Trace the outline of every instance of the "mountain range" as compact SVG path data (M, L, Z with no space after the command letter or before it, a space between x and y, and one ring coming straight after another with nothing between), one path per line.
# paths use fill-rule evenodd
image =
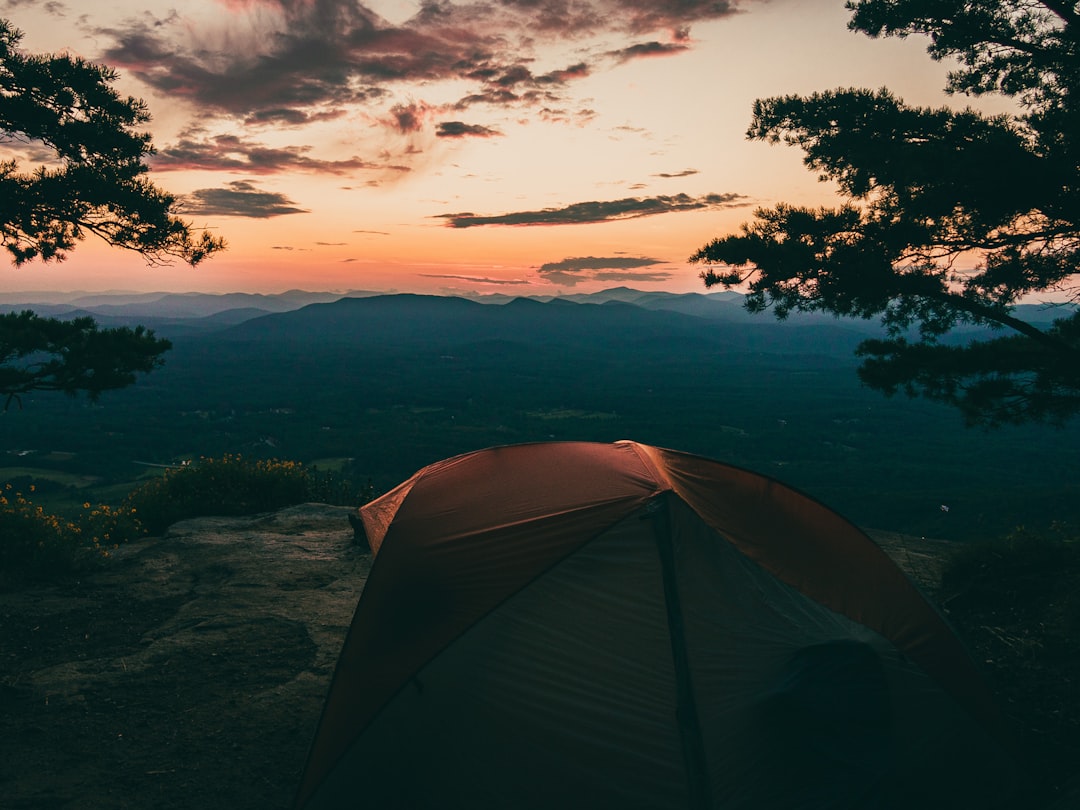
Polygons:
M406 295L360 290L338 292L293 290L275 294L245 293L84 293L29 292L0 294L0 313L30 309L43 316L65 318L92 316L102 327L143 325L167 337L214 332L261 318L315 308L295 320L292 327L302 332L301 321L329 316L340 325L350 311L370 315L378 311L389 312L403 305L389 304L376 309L347 310L362 299L379 298L385 303L397 299L425 306L425 312L443 317L462 316L480 330L482 322L493 323L499 319L478 309L469 311L464 303L500 306L512 305L515 315L522 315L528 303L577 304L590 305L619 304L650 312L671 314L668 325L676 324L679 315L721 323L762 325L775 322L768 313L752 315L744 307L744 296L734 292L700 293L649 292L620 287L597 292L542 296L475 295L461 297ZM792 313L781 326L827 326L868 336L881 333L876 322L849 318L841 319L825 313ZM1037 324L1046 324L1063 314L1059 306L1026 304L1015 308L1016 317ZM612 310L590 309L590 317L617 318ZM338 303L336 311L324 306ZM531 314L538 316L541 310L535 308Z

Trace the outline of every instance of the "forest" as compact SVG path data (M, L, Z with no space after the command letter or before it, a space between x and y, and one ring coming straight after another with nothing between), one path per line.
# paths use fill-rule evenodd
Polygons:
M230 455L293 460L338 472L378 495L427 463L484 446L532 441L630 439L704 455L769 475L809 493L864 527L959 541L997 536L1022 525L1034 529L1080 520L1080 434L1075 424L1006 426L992 430L966 427L956 410L924 400L884 396L859 384L853 348L876 329L869 322L812 314L777 321L747 315L733 293L676 295L619 290L555 299L472 299L413 295L293 296L253 302L218 296L189 296L179 310L176 296L57 305L53 312L89 313L108 325L143 322L174 343L162 366L124 390L105 392L95 400L50 392L31 395L0 416L0 479L34 484L38 502L59 511L74 503L117 500L140 480L186 461ZM3 309L17 311L20 303L7 300Z

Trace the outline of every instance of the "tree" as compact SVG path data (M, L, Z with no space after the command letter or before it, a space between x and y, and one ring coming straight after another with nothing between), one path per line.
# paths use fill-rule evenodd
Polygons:
M91 317L81 317L66 321L53 318L43 318L30 311L0 315L0 394L5 395L4 409L30 391L61 391L70 395L85 391L93 401L104 390L126 387L134 382L137 372L147 373L162 364L162 355L172 346L168 340L155 338L153 332L142 327L100 329Z
M0 241L17 266L33 259L60 260L89 232L112 245L141 253L151 264L180 258L193 266L224 247L224 242L205 231L195 236L190 225L175 216L176 199L155 187L145 176L149 169L143 159L154 153L149 134L134 129L150 121L144 101L121 97L112 86L118 75L109 68L68 56L23 54L16 48L23 35L4 20L0 20L0 143L42 144L54 155L57 166L41 166L31 173L19 173L17 160L0 161Z
M60 262L86 234L94 234L111 245L139 253L152 265L180 259L194 266L225 247L223 240L204 231L197 233L175 213L178 201L148 180L145 158L153 153L149 134L137 130L150 120L144 101L122 96L112 87L118 75L111 69L65 55L26 55L17 48L23 34L0 18L0 145L47 151L48 162L29 172L20 172L18 159L0 160L0 243L16 267L35 259ZM134 374L155 369L170 344L144 329L99 329L91 319L82 318L66 323L25 312L0 318L0 391L6 406L30 390L85 391L93 397L105 389L122 387L134 381Z
M848 27L872 36L928 35L931 58L957 60L946 87L950 93L1006 95L1017 102L1017 114L984 115L973 109L911 107L886 90L840 89L810 95L777 97L755 101L748 138L801 147L807 167L837 185L845 200L836 207L807 208L782 204L758 211L736 234L711 241L689 259L708 265L701 275L706 286L748 287L746 306L752 311L771 309L782 319L794 311L825 311L841 316L882 319L886 336L861 344L860 378L889 395L899 390L957 405L969 423L990 426L1008 422L1039 421L1060 422L1080 412L1080 276L1080 17L1078 3L1026 0L861 0L846 5L853 13ZM1015 304L1033 295L1053 293L1063 300L1049 327L1017 317ZM959 342L943 339L958 325L984 326L1011 333Z

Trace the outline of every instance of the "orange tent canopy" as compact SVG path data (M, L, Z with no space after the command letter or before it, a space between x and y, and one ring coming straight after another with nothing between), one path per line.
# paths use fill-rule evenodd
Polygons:
M972 772L1005 760L986 732L999 729L990 694L950 628L896 566L863 532L820 503L772 479L705 458L636 443L555 442L489 448L433 464L359 511L376 558L345 641L298 795L297 807L338 807L348 795L372 798L372 806L546 806L566 800L529 766L513 766L514 756L558 770L576 795L611 805L604 790L629 781L650 806L709 806L722 796L730 806L763 806L760 780L749 777L761 763L743 752L749 728L761 731L776 720L762 706L806 704L822 664L805 661L827 654L831 683L846 683L855 660L871 661L889 729L861 748L891 752L861 770L883 784L904 772L909 790L923 771L942 781L942 746L967 746L964 757L948 753L949 771L970 792ZM1000 766L980 777L986 798L1003 795ZM834 709L843 696L831 693L806 705ZM957 795L938 786L913 797ZM861 680L846 693L871 693Z

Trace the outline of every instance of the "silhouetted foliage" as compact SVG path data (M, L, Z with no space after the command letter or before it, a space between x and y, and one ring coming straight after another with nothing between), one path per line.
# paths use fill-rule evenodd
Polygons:
M22 33L0 18L0 145L29 147L39 154L43 147L48 156L34 171L20 172L18 159L0 160L0 242L16 267L32 260L59 261L89 232L114 246L135 251L153 265L178 258L194 266L224 247L224 241L205 232L194 234L190 225L175 215L176 199L149 182L144 158L153 152L149 134L135 130L150 119L143 101L120 96L112 86L117 74L109 68L64 55L27 55L17 49ZM80 318L67 323L25 312L0 318L0 391L6 406L31 390L85 391L93 397L102 391L132 384L136 372L147 372L159 365L170 344L144 329L98 329L92 318Z
M142 327L99 329L93 319L86 317L65 321L39 316L29 310L0 315L0 396L4 396L4 409L30 391L61 391L70 395L85 391L94 400L102 391L124 387L133 383L137 373L146 373L161 365L163 354L172 346L169 340L155 338L153 331Z
M1080 412L1080 312L1068 305L1050 328L1041 329L1014 316L1011 307L1024 297L1043 292L1061 292L1074 303L1080 301L1077 265L1080 247L1080 16L1073 2L861 0L846 5L854 13L848 27L873 36L927 35L932 58L959 60L948 80L948 91L973 95L999 92L1018 101L1018 115L985 115L975 111L911 107L886 90L841 89L801 96L774 97L755 102L748 138L801 147L807 167L837 184L846 201L837 207L813 209L782 204L758 211L738 234L714 240L690 258L710 265L701 275L706 285L749 286L747 306L753 312L771 307L780 319L795 311L817 311L882 320L888 335L860 346L862 381L887 393L919 394L958 406L969 423L988 425L1029 420L1059 422ZM1012 329L1016 335L949 346L939 340L957 325Z
M136 251L152 264L178 258L195 265L224 247L224 241L204 231L196 235L189 224L175 216L176 199L153 185L144 175L149 171L144 159L154 151L148 134L135 130L150 119L143 101L120 96L112 86L117 76L114 70L65 55L26 55L17 49L22 33L0 19L0 143L44 147L52 158L30 173L20 173L17 159L0 161L0 242L17 266L34 259L61 260L86 233L96 234L111 245Z

